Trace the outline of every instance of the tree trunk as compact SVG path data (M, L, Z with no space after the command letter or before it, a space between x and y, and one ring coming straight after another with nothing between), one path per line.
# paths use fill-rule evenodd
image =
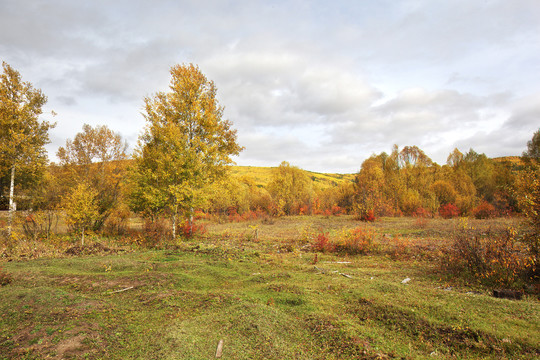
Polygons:
M10 191L9 202L8 226L8 237L10 237L12 232L13 217L16 210L16 204L14 201L14 189L15 169L15 165L13 165L11 169Z
M85 228L83 225L82 230L82 235L81 242L81 246L84 246L85 230Z
M194 215L193 217L194 211L193 207L190 208L189 221L189 237L191 238L193 234L193 221Z
M176 238L177 217L177 213L178 205L175 205L174 211L172 217L172 237L174 241Z

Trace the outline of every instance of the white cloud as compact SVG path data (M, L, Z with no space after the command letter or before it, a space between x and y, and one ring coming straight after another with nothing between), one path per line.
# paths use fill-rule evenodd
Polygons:
M0 5L0 57L22 73L23 79L42 89L49 98L48 108L56 110L58 126L51 135L53 151L80 130L84 122L105 124L123 134L132 145L144 125L140 110L145 96L168 88L170 65L194 61L208 77L216 82L219 99L226 109L225 114L239 131L239 139L246 148L238 160L248 164L275 165L284 160L307 169L347 172L358 171L362 161L374 152L390 151L392 144L419 146L438 162L444 162L448 153L456 146L466 150L471 147L492 156L520 154L538 125L540 82L540 3L535 0L450 1L438 0L311 2L300 0L223 2L218 0L95 1L82 3L66 0L3 0Z

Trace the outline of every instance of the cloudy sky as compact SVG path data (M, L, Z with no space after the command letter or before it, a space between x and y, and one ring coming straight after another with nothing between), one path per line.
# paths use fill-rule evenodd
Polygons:
M194 63L217 85L219 101L225 108L225 115L238 131L238 141L246 150L235 160L239 165L276 166L284 160L307 170L346 173L357 172L363 161L372 154L391 150L393 144L418 146L441 165L456 146L464 153L471 148L492 157L521 154L540 124L540 1L536 0L239 0L92 0L0 0L0 58L20 72L24 79L48 95L47 112L53 110L58 114L54 119L47 113L43 117L57 122L47 151L54 162L56 150L81 130L83 124L105 124L122 135L133 149L145 124L141 113L144 97L168 89L170 67L175 64Z

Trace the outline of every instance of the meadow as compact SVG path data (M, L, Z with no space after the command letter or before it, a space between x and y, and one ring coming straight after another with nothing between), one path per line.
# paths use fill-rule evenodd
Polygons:
M190 239L162 242L152 248L134 233L114 238L90 236L85 247L69 236L37 241L24 240L3 248L0 276L0 336L0 359L212 359L448 359L534 359L540 356L540 318L538 294L530 284L497 282L449 271L446 262L460 232L498 236L521 226L520 219L506 218L485 220L455 219L382 218L372 223L359 222L351 216L290 216L236 221L229 219L199 220L200 230ZM521 301L492 297L493 289L506 284L523 292ZM132 229L141 227L140 221L133 218Z

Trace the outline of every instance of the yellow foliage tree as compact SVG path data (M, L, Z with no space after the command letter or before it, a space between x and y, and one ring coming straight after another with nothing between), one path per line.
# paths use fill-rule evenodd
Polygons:
M45 121L39 121L39 117L42 113L42 108L47 101L46 96L38 89L34 89L30 83L22 81L21 75L9 65L3 61L3 72L0 76L0 167L7 169L10 173L9 198L9 212L8 235L11 235L11 227L16 206L14 199L15 176L17 171L37 174L47 164L47 157L44 145L49 142L48 131L56 125Z
M271 182L267 186L268 190L272 197L278 209L278 215L282 214L291 215L297 213L301 206L310 204L313 195L312 182L307 172L295 166L291 166L288 162L283 161L280 166L274 169Z
M63 209L66 215L66 222L74 232L80 232L81 236L81 244L84 245L85 233L88 228L90 228L95 220L99 215L97 201L96 202L97 193L94 189L90 187L85 183L80 183L64 198L63 205Z
M82 132L77 133L73 140L67 139L65 147L60 147L57 153L62 169L56 173L66 187L71 188L82 182L86 183L98 192L97 201L99 215L91 226L95 229L100 229L112 213L122 211L122 199L123 181L125 173L127 154L127 144L122 138L120 134L114 132L105 125L93 127L84 123Z
M177 217L182 214L187 217L191 226L194 208L201 205L206 195L205 189L213 182L223 176L228 166L233 163L231 156L238 155L242 149L237 143L236 131L231 128L232 123L222 118L223 110L216 98L217 89L214 82L208 80L198 67L192 64L172 66L171 71L170 93L160 92L151 97L145 98L144 115L148 125L140 137L134 156L134 164L131 172L132 188L131 205L134 210L145 211L155 214L162 212L168 213L172 221L172 235L176 236Z

